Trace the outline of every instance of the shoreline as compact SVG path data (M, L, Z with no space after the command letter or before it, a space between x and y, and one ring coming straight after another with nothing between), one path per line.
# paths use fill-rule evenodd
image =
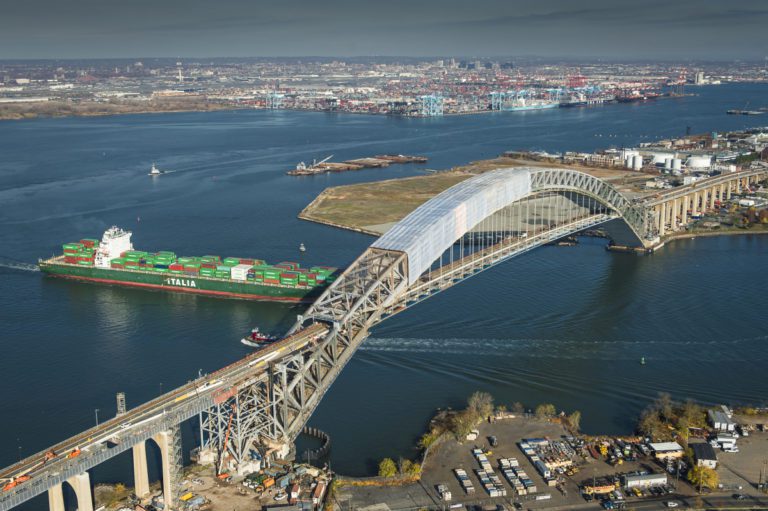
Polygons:
M695 232L683 232L679 234L672 234L661 241L665 243L677 240L688 239L692 239L698 237L705 237L728 236L734 235L735 236L753 234L759 235L762 234L768 234L768 229L754 230L741 229L739 230L711 231Z

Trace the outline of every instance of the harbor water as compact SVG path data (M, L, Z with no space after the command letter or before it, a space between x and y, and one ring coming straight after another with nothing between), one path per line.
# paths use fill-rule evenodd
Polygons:
M98 236L113 224L133 231L134 246L144 251L171 250L181 255L214 254L337 266L347 265L372 241L370 237L297 220L299 211L327 186L417 175L518 149L557 151L629 146L663 137L761 125L762 117L726 116L726 109L766 101L768 86L743 84L695 89L697 96L638 104L424 119L252 110L0 122L0 372L3 384L0 465L6 466L115 414L115 393L125 391L129 408L249 353L238 339L254 325L277 335L288 328L302 309L295 305L249 302L85 284L43 277L26 266L59 251L63 242ZM606 252L603 240L585 239L576 247L544 247L492 269L378 326L342 373L309 423L331 434L333 469L351 475L371 474L379 458L414 455L413 447L435 407L461 406L472 391L485 389L505 404L551 402L564 409L582 411L582 428L589 432L629 433L639 412L660 390L710 403L761 403L768 390L765 318L767 236L732 236L675 241L648 258ZM333 155L337 161L385 153L428 155L430 163L309 177L285 176L296 163ZM129 453L92 471L95 481L132 481ZM184 440L192 448L196 430L186 424ZM153 162L168 173L158 177L146 176Z

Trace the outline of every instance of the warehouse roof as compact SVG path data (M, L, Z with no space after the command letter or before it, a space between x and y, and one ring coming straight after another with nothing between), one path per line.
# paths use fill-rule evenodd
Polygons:
M692 448L696 460L702 460L717 461L717 457L716 453L714 449L710 444L706 443L692 443L688 445Z
M656 452L668 452L681 451L682 447L676 442L660 442L658 443L653 443L649 444L651 449Z

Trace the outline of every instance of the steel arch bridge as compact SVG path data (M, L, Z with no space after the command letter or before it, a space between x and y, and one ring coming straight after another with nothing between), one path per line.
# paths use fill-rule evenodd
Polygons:
M329 326L329 332L312 349L296 353L272 364L277 384L273 388L273 438L293 442L327 390L373 327L383 320L494 265L539 246L601 224L609 226L609 231L626 245L644 246L651 243L645 208L630 201L610 184L596 177L575 170L548 168L507 168L481 174L452 187L420 206L371 245L318 299L297 321L289 333L296 334L308 325L322 323Z
M200 415L200 462L215 462L218 470L248 472L255 451L268 456L284 457L336 377L376 324L486 269L542 245L598 225L619 245L657 248L666 228L675 230L686 224L688 214L700 213L768 177L768 170L762 167L719 176L633 202L608 183L587 174L567 169L543 168L500 169L468 179L423 204L376 241L298 319L286 337L215 372L200 377L130 410L122 409L117 416L1 470L0 511L5 511L47 491L52 511L63 508L62 482L74 485L80 509L93 509L87 470L127 450L134 450L134 475L145 490L149 489L144 442L151 438L162 443L163 495L173 510L180 495L179 475L182 463L179 424Z

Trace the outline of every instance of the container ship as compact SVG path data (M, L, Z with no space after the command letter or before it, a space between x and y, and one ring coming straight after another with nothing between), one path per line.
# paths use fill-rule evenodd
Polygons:
M163 251L155 253L134 250L131 240L132 233L116 227L112 227L103 234L102 239L83 239L78 242L63 244L63 254L39 262L40 270L51 276L114 285L263 301L312 302L338 275L337 268L319 266L303 269L298 263L286 262L273 265L266 264L264 260L229 257L222 259L218 256L178 257L173 252Z
M511 101L510 104L504 107L503 110L508 111L524 111L556 108L560 106L560 102L541 99L526 100L525 98Z

